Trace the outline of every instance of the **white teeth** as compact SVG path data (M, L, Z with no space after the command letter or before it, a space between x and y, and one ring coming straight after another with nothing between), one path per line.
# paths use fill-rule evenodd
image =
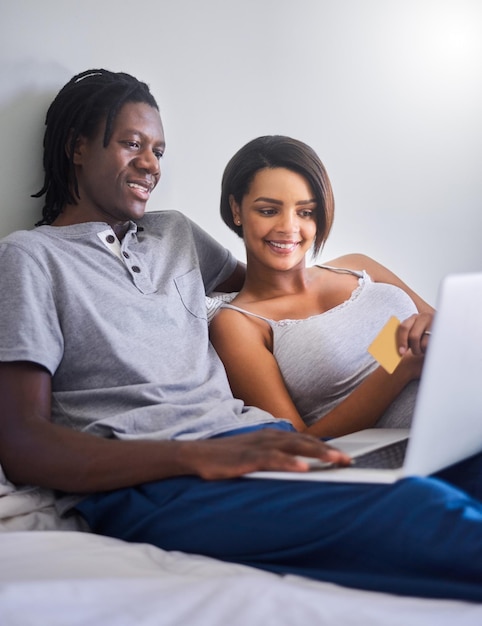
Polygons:
M270 244L276 247L283 249L289 249L294 247L298 244L294 243L280 243L271 241Z
M142 190L143 191L149 191L149 189L145 186L135 183L127 183L129 187Z

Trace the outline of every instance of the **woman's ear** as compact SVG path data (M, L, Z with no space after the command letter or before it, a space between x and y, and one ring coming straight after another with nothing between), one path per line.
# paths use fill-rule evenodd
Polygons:
M241 213L240 208L238 204L235 200L233 195L231 194L229 197L229 202L233 218L234 224L237 226L241 226Z

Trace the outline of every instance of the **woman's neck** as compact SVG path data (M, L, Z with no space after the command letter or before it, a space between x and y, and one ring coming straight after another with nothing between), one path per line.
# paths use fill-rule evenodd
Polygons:
M240 293L254 300L263 300L275 297L289 296L302 293L307 291L312 280L310 270L304 266L299 267L288 270L276 270L271 268L261 267L257 264L248 262L246 272L246 280Z

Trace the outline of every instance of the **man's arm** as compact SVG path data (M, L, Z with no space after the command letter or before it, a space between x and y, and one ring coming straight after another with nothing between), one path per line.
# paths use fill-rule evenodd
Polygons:
M238 261L234 271L230 276L230 277L216 287L213 291L223 292L226 293L239 292L244 284L246 273L246 265Z
M84 493L115 489L178 475L197 475L207 479L217 479L235 477L251 471L264 470L306 471L307 464L296 459L294 455L310 456L347 464L349 458L307 435L268 430L226 438L191 442L171 441L123 441L102 438L51 423L51 378L49 373L39 365L27 362L4 363L0 364L0 461L9 480L17 484L30 484L72 492Z

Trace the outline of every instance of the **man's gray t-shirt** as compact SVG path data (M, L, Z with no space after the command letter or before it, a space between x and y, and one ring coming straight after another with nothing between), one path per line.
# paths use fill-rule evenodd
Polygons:
M204 438L239 428L274 421L270 415L258 409L243 407L242 402L233 399L224 369L209 341L204 296L234 272L236 261L229 252L182 214L174 211L148 213L136 224L132 223L120 245L106 223L86 223L62 227L43 226L31 231L18 231L0 241L0 361L29 361L39 363L52 374L52 418L56 423L103 436L121 438L191 439Z

